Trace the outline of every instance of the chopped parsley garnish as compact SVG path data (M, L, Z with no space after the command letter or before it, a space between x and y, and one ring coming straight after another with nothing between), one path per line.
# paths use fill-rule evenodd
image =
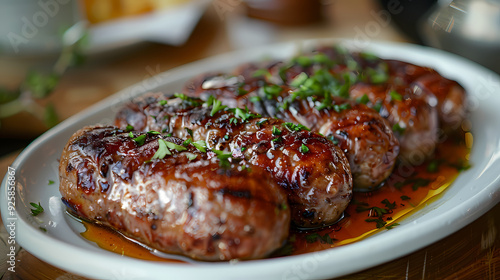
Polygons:
M260 117L260 115L256 114L250 113L247 107L245 107L245 110L244 110L240 108L232 108L227 110L230 111L234 113L236 117L240 118L243 122L245 122L251 118Z
M387 81L389 77L387 71L380 69L367 68L366 72L368 75L372 83L377 84L381 84Z
M33 209L30 209L33 216L36 216L44 212L44 210L40 203L40 201L38 204L31 202L30 204Z
M134 141L140 146L142 146L145 142L147 136L146 134L142 134L137 137L133 138L133 142Z
M189 161L193 160L197 158L197 155L192 153L185 153L185 154Z
M135 129L134 128L132 125L128 124L126 127L126 132L130 132Z
M366 52L361 52L360 55L362 58L368 60L373 61L378 59L378 55L377 57L375 54Z
M252 77L257 78L257 77L261 77L270 78L272 75L269 71L268 69L259 69L255 71L252 75Z
M394 228L395 227L399 225L399 223L393 223L391 224L386 226L385 228L389 230Z
M310 151L310 149L304 144L303 143L299 149L300 152L304 154Z
M313 64L311 63L313 62L311 58L307 56L298 56L294 58L293 57L292 63L294 63L298 64L303 67L307 67Z
M162 139L158 139L158 145L159 145L157 150L153 156L152 159L162 159L167 155L171 155L171 153L168 149L167 146L166 141Z
M313 233L305 236L307 244L308 243L313 243L319 240L321 243L332 244L333 244L334 239L332 239L328 233L325 233L323 236L318 233Z
M171 149L173 149L179 152L182 151L187 150L187 148L181 145L178 145L172 142L166 141L164 141L167 147Z
M183 141L182 145L186 147L189 146L190 143L191 145L192 139L190 138L188 139L184 141Z
M370 100L367 94L364 94L364 95L356 99L356 102L359 104L367 104Z
M219 158L219 163L220 167L224 168L228 168L230 167L230 163L229 158L233 157L231 153L226 153L223 151L213 149L215 150L211 150L217 155L218 160Z
M262 119L258 121L255 123L259 126L260 126L269 120L266 119Z
M439 167L439 161L437 160L433 160L427 165L426 170L430 173L436 173L438 171Z
M280 130L275 126L273 126L272 129L272 134L276 136L282 135L281 134L281 130Z
M398 91L392 90L391 90L389 94L391 98L391 102L393 100L399 101L402 101L402 95L397 92Z
M51 185L53 185L55 182L52 180L48 180L48 184Z
M334 61L329 58L328 56L323 53L317 53L319 54L315 54L312 58L312 61L315 63L322 64L326 66L333 66L334 62Z
M238 119L233 117L229 119L229 124L237 125L238 123Z
M310 129L305 126L301 124L296 124L289 122L287 122L283 124L285 127L291 131L299 131L303 130L310 131Z
M152 130L147 132L149 134L156 135L161 134L161 133L157 131Z
M380 112L380 111L382 107L382 101L380 100L378 101L374 104L372 108L376 111L379 112Z
M405 127L401 127L399 123L395 123L392 128L393 131L399 133L399 134L403 134L405 131Z
M290 86L294 87L298 87L304 84L307 79L308 79L308 75L304 72L302 72L298 75L291 81Z
M449 166L453 167L459 172L465 171L466 170L470 168L471 166L469 162L460 160L459 162L455 163L450 163Z
M256 103L262 101L262 100L260 96L253 96L249 98L249 101L253 103Z
M341 105L335 104L333 106L333 110L337 112L342 112L340 111L346 110L351 108L351 105L349 103L345 103L343 104L339 104Z
M160 100L159 102L158 100L158 105L163 106L168 104L168 101L166 100Z
M202 103L202 101L196 98L193 98L181 93L174 93L174 97L179 98L184 102L191 106L200 106Z
M190 129L186 127L185 128L186 132L192 137L193 137L193 131Z
M221 104L223 103L219 100L215 99L213 100L212 109L210 115L210 116L214 116L217 112L226 108L227 106Z
M240 96L247 94L248 92L249 91L245 90L240 86L241 87L238 87L237 91L237 95Z
M405 195L404 195L400 197L403 201L410 200L411 198Z
M275 143L278 142L280 142L284 139L280 136L278 137L271 140L271 141Z
M282 90L281 86L272 84L274 85L266 85L262 88L265 95L267 99L271 100L279 96L282 91Z
M379 228L385 227L384 226L388 223L383 220L384 219L379 218L377 219L367 219L364 221L369 222L374 222L376 223L376 227Z
M385 205L387 209L391 210L396 208L396 202L390 203L391 202L387 199L385 199L381 202Z
M393 185L398 189L399 189L406 185L412 184L412 190L414 191L421 187L428 186L431 181L430 179L418 178L409 178L402 182L398 182Z
M377 217L382 217L383 215L388 213L388 210L386 209L374 206L372 207L363 206L359 206L355 209L358 213L366 211L373 211Z
M192 142L191 145L192 145L200 151L204 153L208 150L206 150L207 147L206 142L203 140L198 140L200 141Z

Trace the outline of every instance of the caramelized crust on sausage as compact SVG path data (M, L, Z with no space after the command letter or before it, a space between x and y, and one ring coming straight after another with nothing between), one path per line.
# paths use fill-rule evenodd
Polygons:
M400 155L401 159L416 165L420 164L424 160L432 155L437 144L438 130L438 117L436 109L428 105L427 102L414 95L408 88L385 85L371 85L363 83L357 83L351 87L350 94L352 98L360 98L366 95L370 101L370 104L379 104L380 108L380 115L384 117L388 120L400 142Z
M122 127L131 126L140 131L157 130L183 138L192 137L193 141L205 140L209 149L230 151L233 157L247 160L250 164L264 168L287 193L291 209L293 223L299 227L317 227L337 222L352 197L352 178L348 162L342 151L326 138L295 125L278 119L263 118L242 109L232 110L221 110L212 114L213 107L197 104L202 100L191 98L169 98L168 95L157 93L140 97L127 104L117 115L115 125Z
M241 162L222 169L217 159L190 146L184 151L170 150L171 154L161 159L151 159L158 149L159 135L147 134L143 145L139 144L124 131L114 127L85 127L73 135L64 149L60 163L60 191L64 202L77 216L109 226L136 240L164 252L185 255L195 259L210 261L237 259L255 259L264 257L281 246L288 235L290 220L290 213L285 192L270 177L268 172L257 166L242 169ZM182 140L175 138L163 138L169 142L181 145ZM135 137L145 134L132 133Z
M282 85L280 91L273 96L264 92L266 86L272 85L251 75L258 69L268 69L270 73L275 73L267 80L276 80L277 70L282 63L275 63L271 62L260 68L255 64L248 64L239 68L236 73L242 82L236 83L235 76L219 74L208 74L204 76L199 76L187 83L185 90L190 96L198 96L205 99L211 95L216 97L226 104L242 108L247 107L251 110L266 116L279 118L289 122L299 123L333 140L344 152L348 158L354 182L354 191L370 191L378 188L391 173L395 164L399 151L399 144L388 122L375 111L367 106L343 98L333 97L330 103L335 106L317 110L319 104L325 99L321 96L313 96L305 98L298 98L288 103L286 108L282 107L290 98L293 93L294 89L287 85ZM303 69L299 67L291 67L281 73L287 76L286 80L291 81L302 72L309 72L313 69Z

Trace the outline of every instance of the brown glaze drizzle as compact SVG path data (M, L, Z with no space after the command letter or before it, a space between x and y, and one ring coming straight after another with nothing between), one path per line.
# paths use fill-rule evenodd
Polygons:
M469 152L472 145L472 134L468 132L460 132L438 144L434 157L417 166L398 164L385 186L376 191L365 193L355 193L353 200L344 213L344 217L336 224L320 230L310 231L291 229L287 243L280 249L270 257L279 257L287 255L294 255L323 250L356 242L376 233L382 234L392 226L396 228L398 223L436 199L449 187L459 174L461 169L468 166ZM96 243L102 248L123 255L152 261L175 262L180 262L179 260L160 257L156 255L148 248L131 241L115 231L92 223L82 222L86 228L82 236L88 240ZM380 219L387 224L378 229L376 221L366 222L367 219L376 220L380 218L372 207L389 210ZM393 209L388 209L386 200Z

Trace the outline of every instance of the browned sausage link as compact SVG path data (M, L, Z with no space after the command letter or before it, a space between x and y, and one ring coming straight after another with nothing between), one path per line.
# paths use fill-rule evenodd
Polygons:
M356 52L349 52L333 47L320 47L316 53L321 53L326 55L337 63L332 68L333 73L338 73L345 70L349 60L354 62L360 67L354 71L360 70L366 74L368 68L374 69L378 66L384 66L387 73L387 80L382 83L404 86L411 90L416 95L422 97L431 106L437 108L438 116L441 128L446 133L450 132L459 128L467 113L467 98L466 93L463 87L455 81L446 78L442 76L434 69L401 61L388 59L383 59L373 56L367 56L362 53Z
M221 110L210 116L213 107L200 106L183 109L178 99L170 99L160 106L159 101L168 99L164 94L151 94L139 98L130 103L117 115L116 124L122 127L129 125L143 131L155 130L162 131L184 138L191 134L194 141L205 140L209 149L221 150L228 149L235 158L245 158L250 163L264 168L270 172L277 183L287 191L293 214L292 220L298 227L316 227L337 222L350 200L352 193L352 178L347 159L341 150L326 138L278 119L254 117L244 121L241 116L233 112ZM147 119L147 125L143 127L142 122L134 123L137 119Z
M362 83L358 83L350 88L350 94L352 98L359 98L366 95L370 101L369 105L379 107L380 115L388 119L400 142L400 155L401 159L417 165L433 154L437 142L438 132L438 119L436 109L430 106L423 100L414 95L407 87L400 87L385 85L371 85Z
M440 126L446 134L457 130L465 119L467 114L467 96L465 90L461 85L454 81L446 79L436 73L421 76L414 81L411 86L416 95L422 96L428 103L436 107L437 109L440 125Z
M271 62L260 68L255 64L248 64L239 68L236 74L240 74L248 86L243 94L239 92L237 87L230 85L213 85L212 80L230 79L235 76L224 75L199 77L189 82L186 88L190 95L206 98L211 95L215 96L220 99L226 104L232 104L239 107L247 107L251 110L272 117L277 117L286 121L299 123L308 127L314 131L319 132L328 137L334 137L348 158L354 181L354 191L370 191L378 188L391 173L395 164L399 149L399 144L387 121L370 108L362 104L357 104L351 101L336 98L331 102L344 109L336 110L331 108L317 109L317 104L322 101L323 97L315 95L313 101L312 96L308 98L298 98L290 104L288 108L280 107L290 96L293 89L283 85L281 91L274 96L265 93L265 87L270 85L265 81L256 79L252 74L261 69L268 69L271 77L264 78L274 80L278 79L278 68L283 66L283 63ZM313 71L313 67L302 67L295 65L282 72L288 81L293 80L298 74ZM208 87L207 83L214 86ZM347 102L350 106L344 106Z
M134 133L132 138L122 130L112 127L86 127L75 133L64 148L60 163L60 190L64 203L80 217L109 226L136 240L164 252L184 255L196 259L210 261L237 259L255 259L264 257L280 247L289 234L290 214L285 193L270 177L266 171L256 166L242 170L238 162L223 170L215 158L209 159L206 153L202 153L189 145L185 151L169 150L172 155L151 159L159 149L159 135ZM182 140L175 138L163 138L168 142L181 145ZM133 138L146 135L143 146L139 144Z

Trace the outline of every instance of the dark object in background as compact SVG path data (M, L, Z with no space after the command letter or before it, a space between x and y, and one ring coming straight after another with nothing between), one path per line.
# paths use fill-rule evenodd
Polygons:
M391 14L392 23L402 31L406 35L417 43L419 44L423 44L423 40L418 31L418 23L428 10L436 4L438 0L378 0L383 9L387 11Z
M430 10L419 24L420 29L424 43L430 46L448 51L462 56L478 63L500 74L500 1L486 0L454 0L448 4L436 5Z
M249 17L265 20L278 24L289 25L301 25L314 23L322 20L322 5L321 0L245 0L246 12Z

